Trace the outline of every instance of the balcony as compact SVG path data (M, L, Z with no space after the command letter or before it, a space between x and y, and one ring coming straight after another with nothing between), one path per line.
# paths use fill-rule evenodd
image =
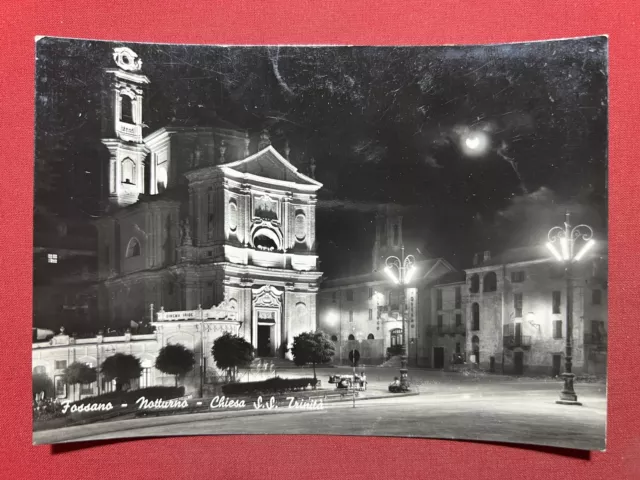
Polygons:
M503 339L503 346L510 349L515 348L531 348L531 336L504 336Z
M584 345L592 346L602 348L606 348L607 344L607 334L596 334L584 333Z

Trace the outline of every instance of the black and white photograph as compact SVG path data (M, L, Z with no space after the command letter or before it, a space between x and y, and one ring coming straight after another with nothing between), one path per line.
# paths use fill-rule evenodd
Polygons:
M224 46L159 44L38 37L35 42L35 107L32 374L33 441L34 445L141 437L241 434L307 434L437 438L536 445L583 450L606 449L608 294L608 37L599 36L520 43L459 46Z

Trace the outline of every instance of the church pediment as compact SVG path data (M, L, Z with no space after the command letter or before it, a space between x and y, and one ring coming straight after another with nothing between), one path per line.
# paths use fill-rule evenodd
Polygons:
M258 289L253 291L253 304L257 307L279 308L281 305L281 300L282 292L272 286L264 285Z
M298 169L278 153L272 146L269 146L259 152L242 160L231 163L225 164L220 167L223 172L230 177L247 180L254 180L264 183L311 191L317 191L323 184L299 172Z

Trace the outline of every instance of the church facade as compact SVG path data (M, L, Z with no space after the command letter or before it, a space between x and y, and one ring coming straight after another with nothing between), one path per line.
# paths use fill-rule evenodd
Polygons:
M274 356L290 347L294 335L316 329L316 295L321 274L317 269L315 222L316 194L322 185L310 176L304 175L272 146L266 132L253 139L249 133L226 124L195 127L167 126L144 136L142 98L149 79L142 74L142 61L129 48L118 48L113 51L116 68L106 70L108 84L105 89L103 144L109 149L108 190L109 207L106 214L96 221L98 236L98 310L106 324L121 326L150 319L151 305L168 312L211 308L223 301L237 312L238 331L257 348L259 356Z

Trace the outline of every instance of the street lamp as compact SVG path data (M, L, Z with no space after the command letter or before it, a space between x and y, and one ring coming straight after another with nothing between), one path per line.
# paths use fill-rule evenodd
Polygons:
M572 372L572 348L573 320L573 288L572 284L573 264L580 261L589 250L594 247L593 231L590 226L583 224L572 227L570 223L570 213L567 211L564 227L556 226L549 231L546 246L556 259L564 264L565 270L567 298L566 315L565 372L561 375L564 380L564 386L556 403L568 405L582 405L577 399L573 384L575 376ZM581 245L577 253L575 248L578 241ZM559 243L560 251L555 247Z
M408 328L405 327L405 310L406 294L405 289L414 276L417 269L414 255L407 255L405 258L404 249L402 245L401 254L401 258L394 256L389 256L386 260L386 265L384 269L385 274L398 286L400 294L400 299L404 350L401 359L401 384L406 385L408 377L408 370L407 365L409 344L408 343Z
M381 309L380 305L384 297L384 295L380 292L376 292L375 291L374 296L376 302L377 320L377 331L381 330L380 329L380 322L381 314L380 309Z

